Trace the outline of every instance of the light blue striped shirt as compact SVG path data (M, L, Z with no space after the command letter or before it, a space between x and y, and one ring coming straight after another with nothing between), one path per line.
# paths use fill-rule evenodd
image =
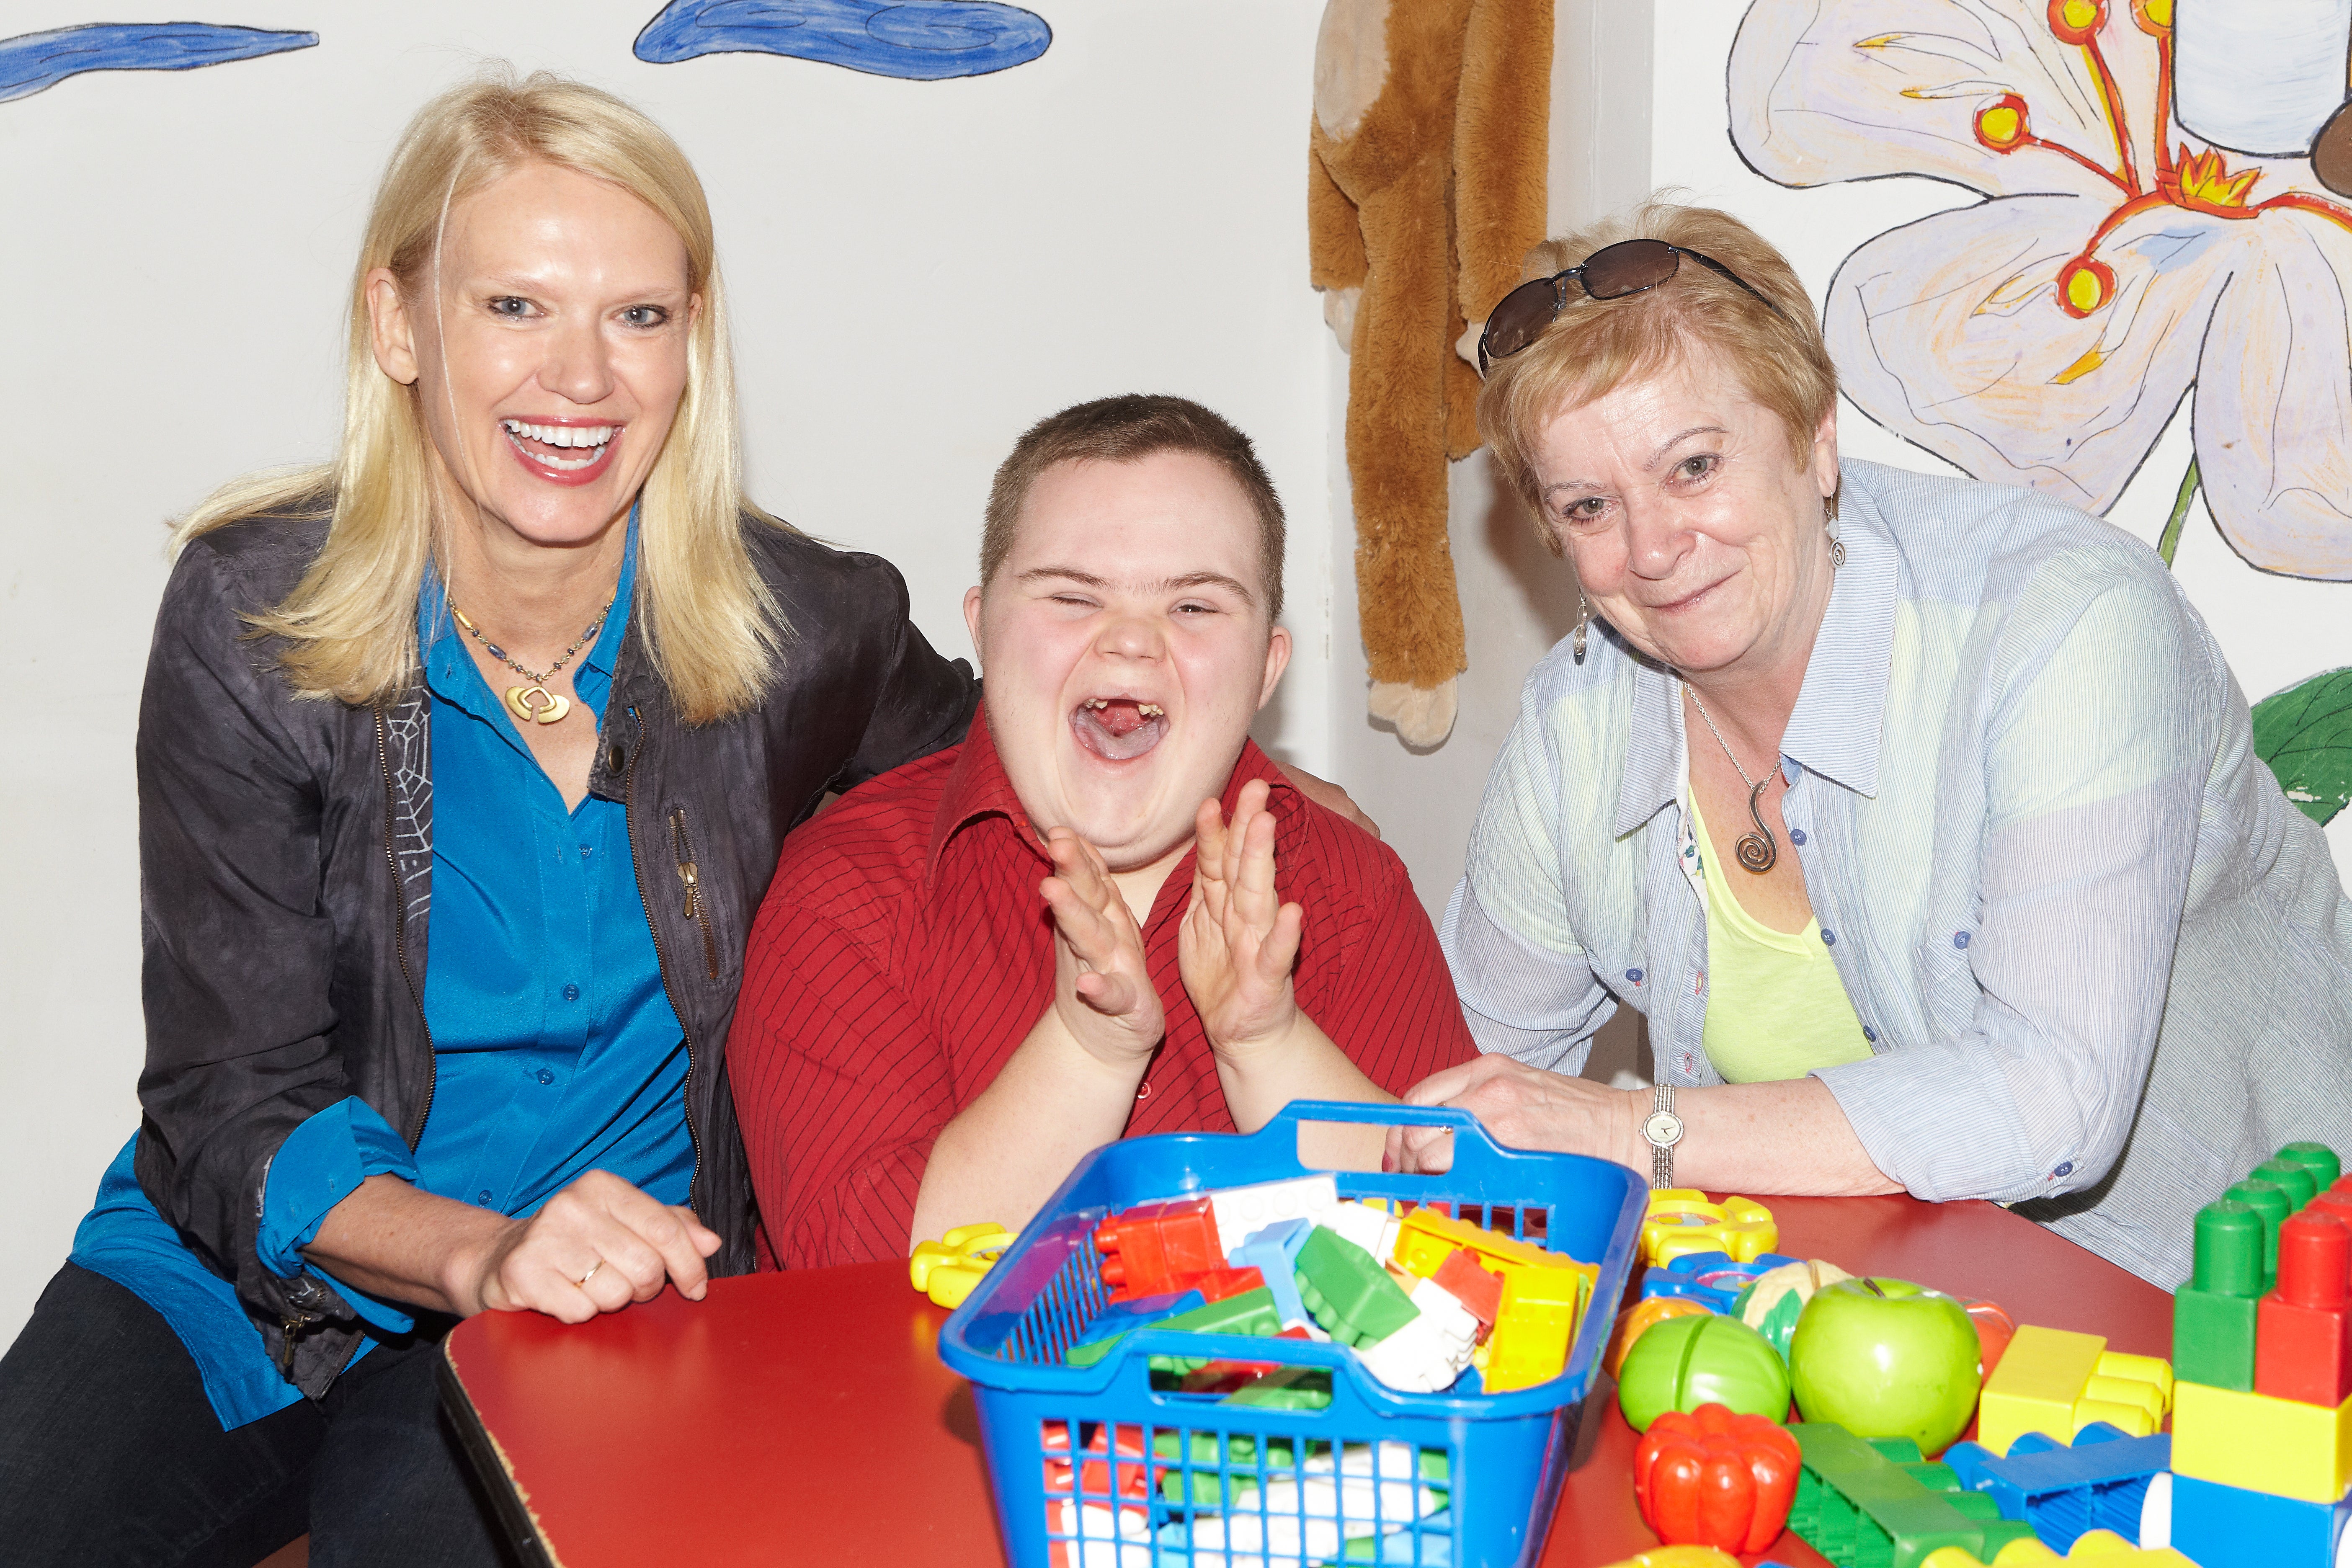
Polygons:
M1820 1070L1877 1167L1922 1199L2033 1200L2026 1214L2168 1289L2188 1274L2193 1212L2289 1140L2316 1139L2352 1155L2352 914L2325 839L2252 750L2248 704L2203 624L2154 552L2119 530L2031 492L1845 462L1839 531L1847 549L1783 743L1784 816L1812 906L1874 1056ZM1561 644L1528 675L1519 718L1493 770L1441 938L1480 1046L1567 1073L1581 1068L1594 1030L1623 1003L1646 1015L1661 1082L1719 1084L1703 1049L1706 959L1703 898L1683 869L1685 742L1674 678L1601 634L1580 666Z

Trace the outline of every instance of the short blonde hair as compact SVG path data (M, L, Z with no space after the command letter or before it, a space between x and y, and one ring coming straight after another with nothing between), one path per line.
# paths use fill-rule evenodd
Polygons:
M446 559L418 386L395 383L373 361L366 277L385 267L413 300L434 287L435 248L450 209L518 167L542 163L613 184L646 204L680 237L701 309L688 342L688 381L667 440L642 489L635 614L654 665L688 722L709 722L760 701L789 628L754 566L741 533L743 515L782 528L745 503L740 489L740 443L726 305L706 195L685 153L652 119L611 93L541 72L518 81L501 70L442 94L421 109L398 142L375 196L351 284L344 428L337 458L325 466L245 477L221 489L177 525L175 547L233 521L274 514L332 514L326 543L284 602L250 618L257 631L285 639L278 665L300 696L361 704L388 700L415 679L415 606L428 559Z
M1784 426L1794 461L1803 465L1821 421L1832 410L1837 393L1836 373L1801 281L1784 256L1741 220L1720 210L1683 205L1659 195L1633 210L1533 247L1523 266L1526 279L1547 278L1573 267L1601 248L1631 238L1653 238L1706 256L1738 275L1775 308L1703 266L1684 264L1667 284L1608 300L1591 300L1571 283L1560 314L1527 348L1491 365L1477 405L1480 429L1509 482L1538 517L1538 532L1558 553L1556 532L1544 522L1531 452L1541 427L1559 414L1605 395L1623 383L1664 373L1697 350L1712 352Z

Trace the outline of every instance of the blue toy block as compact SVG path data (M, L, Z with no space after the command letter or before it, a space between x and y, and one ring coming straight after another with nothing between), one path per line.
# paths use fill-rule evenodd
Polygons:
M1644 1270L1640 1293L1642 1300L1663 1296L1692 1300L1720 1315L1734 1315L1740 1292L1756 1279L1770 1269L1801 1260L1769 1252L1743 1263L1720 1251L1685 1254Z
M1297 1258L1316 1225L1312 1218L1297 1217L1272 1223L1251 1234L1227 1258L1230 1268L1258 1268L1274 1297L1277 1316L1283 1324L1313 1321L1299 1294L1295 1277Z
M2171 1438L2167 1435L2134 1438L2110 1424L2096 1421L2084 1426L2070 1448L2036 1431L2020 1436L2002 1458L1973 1441L1956 1444L1942 1457L1965 1489L1987 1493L1998 1504L2002 1518L2028 1522L2045 1546L2064 1554L2087 1530L2106 1529L2132 1541L2138 1538L2142 1508L2153 1476L2170 1469Z
M2333 1504L2310 1502L2176 1475L2172 1482L2170 1545L2203 1568L2332 1568L2337 1541L2352 1513L2352 1495Z

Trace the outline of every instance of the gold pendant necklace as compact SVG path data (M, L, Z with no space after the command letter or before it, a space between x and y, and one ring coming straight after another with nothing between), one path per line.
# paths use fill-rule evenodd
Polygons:
M531 671L509 657L501 647L489 642L453 600L449 602L450 611L462 628L476 639L490 656L525 678L530 684L507 687L504 695L506 705L518 721L549 725L561 721L572 710L572 700L551 691L546 683L600 633L617 597L617 585L599 616L544 673Z

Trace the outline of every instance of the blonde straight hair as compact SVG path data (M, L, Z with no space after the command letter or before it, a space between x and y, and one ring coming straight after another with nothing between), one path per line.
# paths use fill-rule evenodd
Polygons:
M345 424L338 457L329 465L245 476L221 488L175 526L173 550L215 529L256 516L332 514L326 543L284 602L247 618L257 632L284 639L278 663L299 695L359 705L388 701L416 679L415 606L428 561L447 559L418 389L388 377L374 361L364 280L374 268L389 268L412 301L438 286L435 258L449 209L518 167L541 162L617 184L657 212L682 238L702 310L689 338L687 384L671 430L641 492L635 614L654 666L687 723L704 723L740 712L761 700L790 628L750 558L740 521L786 529L741 497L740 431L726 308L707 199L692 166L674 141L641 111L603 90L540 72L518 82L503 72L453 89L427 103L404 132L378 189L353 276L350 302Z

